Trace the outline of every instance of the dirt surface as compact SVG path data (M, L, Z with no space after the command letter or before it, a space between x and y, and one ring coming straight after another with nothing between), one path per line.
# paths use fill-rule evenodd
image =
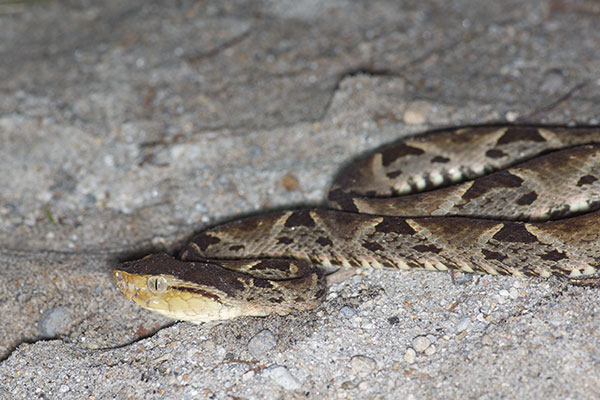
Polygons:
M366 271L332 287L322 308L286 317L243 318L211 326L174 322L138 308L124 298L111 280L113 264L158 250L174 251L203 227L243 215L275 208L323 204L331 180L345 163L374 147L410 134L438 127L497 122L591 125L600 124L600 6L594 1L323 1L104 1L0 2L0 212L0 398L96 399L177 398L257 399L264 398L600 398L600 295L597 289L568 286L560 281L505 277L463 277L455 280L443 273Z

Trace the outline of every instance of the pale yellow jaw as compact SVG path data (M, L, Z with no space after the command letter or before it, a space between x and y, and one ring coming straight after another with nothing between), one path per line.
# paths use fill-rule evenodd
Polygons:
M197 323L229 319L244 315L263 316L269 314L258 307L250 309L244 307L228 305L220 301L189 291L175 289L171 287L182 287L185 283L171 276L164 275L170 286L159 293L152 290L153 286L148 283L152 275L131 274L120 270L114 270L113 274L116 284L125 296L139 306L175 319Z

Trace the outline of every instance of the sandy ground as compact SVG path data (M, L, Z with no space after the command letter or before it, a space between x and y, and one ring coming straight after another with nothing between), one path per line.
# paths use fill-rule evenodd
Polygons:
M366 271L332 287L324 305L316 310L285 317L243 318L211 326L176 323L138 308L121 296L110 276L114 264L157 250L174 251L202 227L245 214L273 208L323 204L328 186L340 167L365 151L403 136L437 127L505 121L587 125L600 123L600 7L593 1L358 1L86 1L0 3L0 318L0 398L86 399L191 398L209 399L326 398L424 399L429 398L544 398L579 399L600 397L600 294L594 289L568 286L562 281L503 277L453 277L444 273Z

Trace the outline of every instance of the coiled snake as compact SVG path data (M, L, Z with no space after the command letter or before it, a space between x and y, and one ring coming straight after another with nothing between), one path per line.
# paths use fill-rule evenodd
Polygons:
M600 180L600 144L600 129L506 125L446 129L415 136L383 147L351 164L338 175L329 194L329 208L275 212L237 220L207 230L194 237L182 250L177 259L162 253L119 265L113 272L119 289L138 305L176 319L198 322L227 319L243 315L263 316L272 313L284 314L317 307L326 293L324 273L318 266L397 269L456 270L470 273L499 274L593 280L598 278L600 264Z

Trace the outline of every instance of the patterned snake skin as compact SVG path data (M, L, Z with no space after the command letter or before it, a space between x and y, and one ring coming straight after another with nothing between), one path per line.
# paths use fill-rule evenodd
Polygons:
M330 208L277 212L241 219L206 230L195 237L182 250L178 260L161 253L119 266L115 271L115 278L121 290L139 305L172 317L197 322L247 315L283 314L315 307L325 294L323 273L315 266L400 269L455 270L472 273L549 277L554 276L590 281L597 279L600 264L600 168L600 129L580 128L520 126L483 126L430 132L386 146L351 164L338 175L329 194Z

